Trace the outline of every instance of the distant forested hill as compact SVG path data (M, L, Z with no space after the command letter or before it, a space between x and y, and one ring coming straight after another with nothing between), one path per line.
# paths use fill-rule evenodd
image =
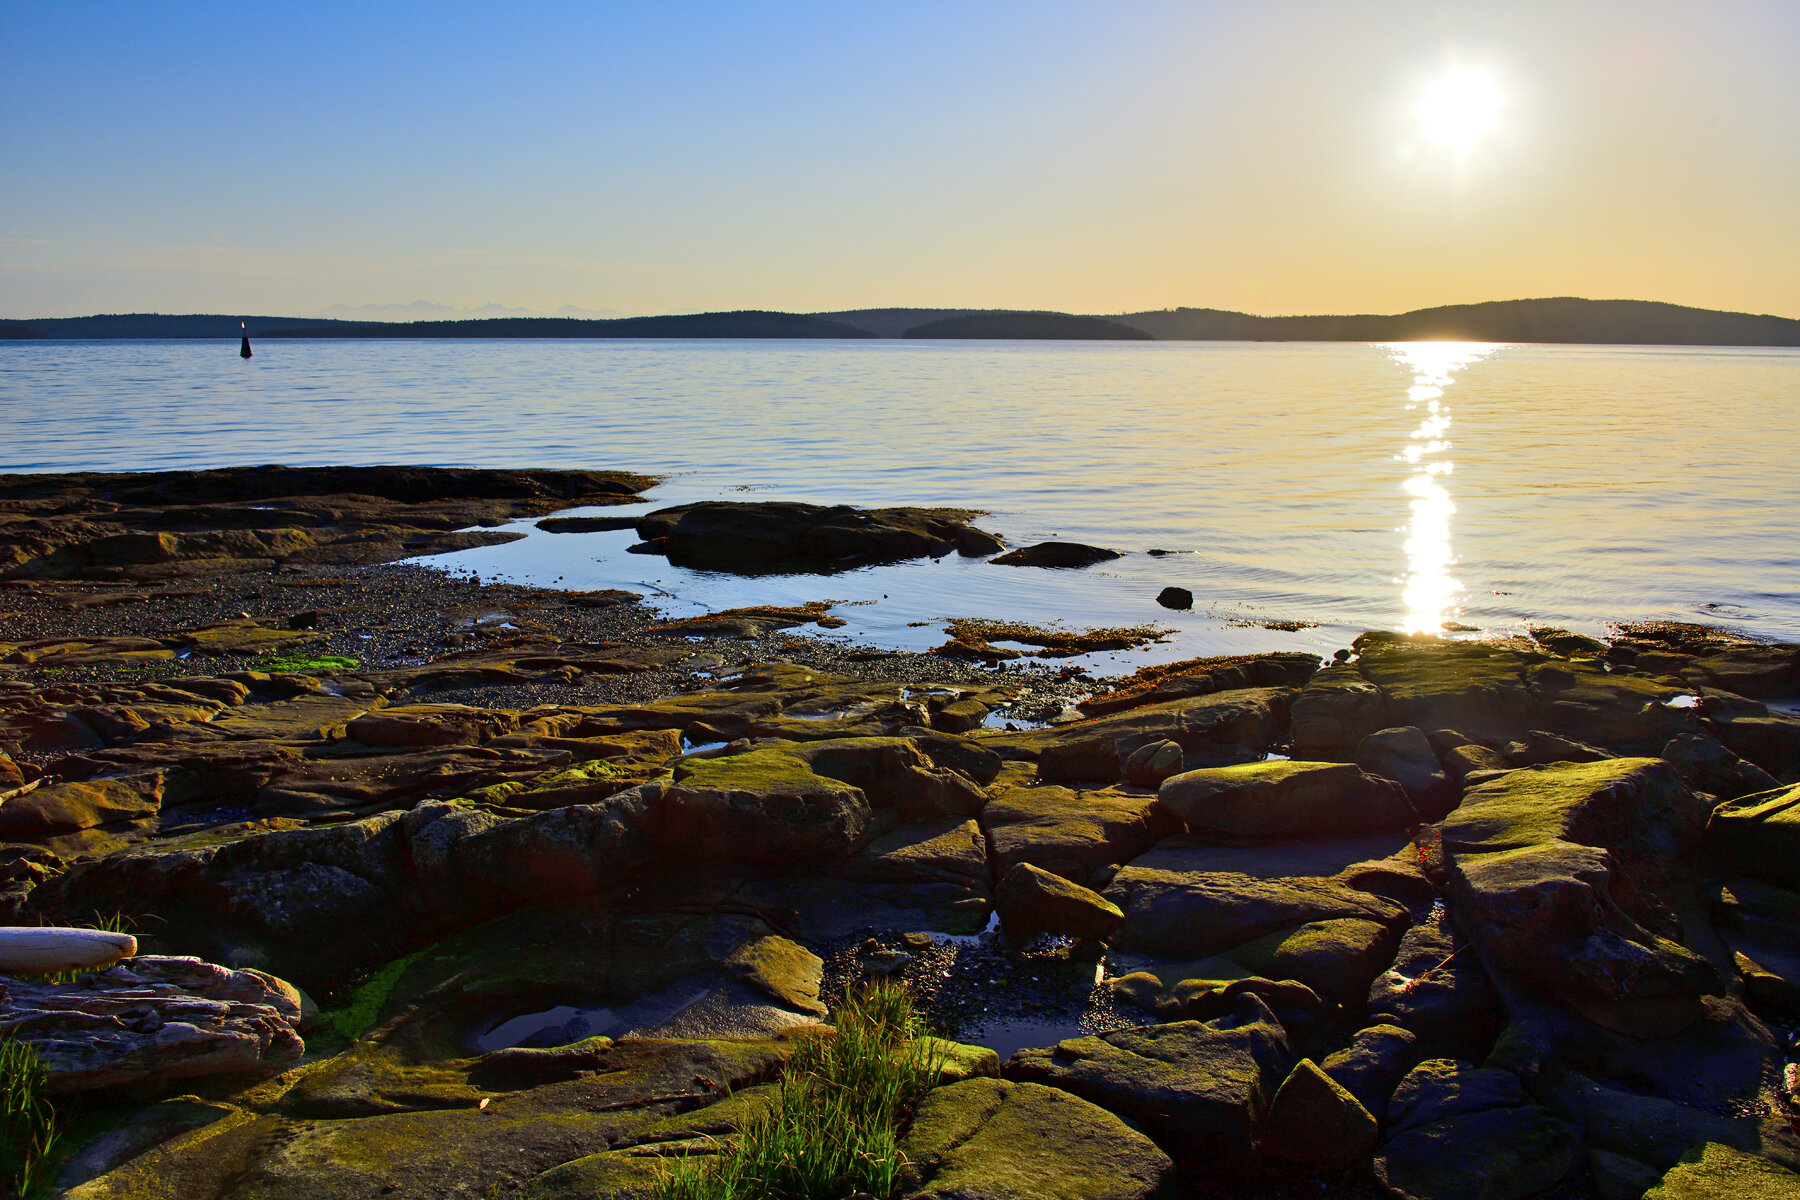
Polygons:
M905 338L1059 340L1154 340L1151 333L1113 320L1049 312L1020 312L1000 311L956 316L906 329Z
M900 338L911 328L952 317L979 311L967 309L897 308L831 312L818 312L810 315L860 328L882 338Z
M241 317L252 338L949 338L1363 341L1440 340L1622 344L1800 346L1800 320L1630 300L1592 300L1563 297L1435 307L1394 315L1331 315L1266 317L1215 309L1186 308L1105 316L1002 310L891 308L808 314L748 311L594 320L570 318L503 318L480 320L376 323L270 316ZM98 339L237 338L240 318L226 315L123 314L0 321L0 339Z
M872 338L874 334L852 326L807 315L752 310L731 312L593 320L566 318L502 318L477 320L394 323L340 323L327 330L308 327L270 329L263 337L411 338Z
M1183 309L1127 314L1111 318L1166 340L1278 340L1323 341L1469 340L1474 341L1626 344L1800 346L1800 320L1693 308L1658 302L1623 300L1600 301L1565 297L1436 307L1395 315L1261 317L1213 309Z

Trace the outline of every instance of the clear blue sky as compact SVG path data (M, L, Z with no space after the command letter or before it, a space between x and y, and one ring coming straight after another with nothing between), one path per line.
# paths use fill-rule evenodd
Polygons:
M659 312L748 307L812 310L893 304L1040 307L1099 312L1194 304L1267 312L1390 311L1437 303L1548 294L1639 297L1800 316L1800 5L1787 0L1391 3L450 4L43 4L0 1L0 317L140 310L314 313L330 305L406 302ZM1499 106L1463 146L1431 143L1418 111L1434 81L1459 68L1492 82Z

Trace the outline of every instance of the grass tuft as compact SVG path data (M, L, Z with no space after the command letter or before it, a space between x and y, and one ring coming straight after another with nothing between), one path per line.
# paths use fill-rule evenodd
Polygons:
M0 1185L11 1189L8 1195L27 1196L45 1181L57 1139L56 1114L47 1097L47 1071L34 1048L10 1034L0 1035Z
M659 1200L847 1200L853 1196L887 1200L899 1193L905 1158L897 1146L903 1126L919 1098L933 1085L941 1065L914 1040L921 1027L908 993L896 984L878 984L850 996L837 1014L834 1029L800 1036L772 1103L748 1121L725 1151L711 1158L694 1157L676 1161L665 1169L656 1194Z

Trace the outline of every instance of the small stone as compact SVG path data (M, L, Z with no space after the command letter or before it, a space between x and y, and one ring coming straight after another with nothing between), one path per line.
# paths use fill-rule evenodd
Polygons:
M1134 786L1156 789L1165 780L1181 772L1184 765L1184 752L1180 744L1171 740L1163 740L1141 747L1130 755L1125 766L1126 781Z
M1191 591L1184 588L1170 586L1162 589L1157 596L1157 603L1163 607L1174 610L1190 610L1193 605L1193 595Z

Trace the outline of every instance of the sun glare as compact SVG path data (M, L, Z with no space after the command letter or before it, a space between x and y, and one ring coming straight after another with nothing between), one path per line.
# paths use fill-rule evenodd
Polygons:
M1427 86L1416 108L1425 138L1461 153L1465 152L1478 140L1495 127L1504 98L1493 75L1480 69L1452 68Z

